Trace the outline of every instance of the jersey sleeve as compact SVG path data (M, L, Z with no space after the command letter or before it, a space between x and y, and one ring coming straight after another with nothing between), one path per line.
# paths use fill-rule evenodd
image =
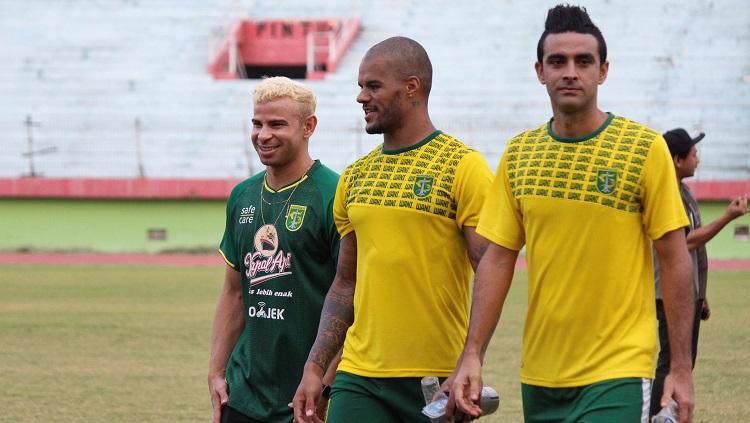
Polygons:
M330 253L335 265L338 261L338 257L340 238L334 218L334 211L335 195L326 199L324 206L325 220L324 218L325 225L326 237L330 246Z
M479 223L477 227L477 232L495 244L517 251L521 249L525 243L525 235L522 216L519 205L512 192L508 176L507 161L507 154L504 154L499 164L493 181L490 187L480 215Z
M337 185L333 206L333 214L336 227L341 238L342 238L354 230L349 219L347 207L346 208L349 182L352 174L346 171L340 178Z
M234 217L234 190L227 201L226 212L226 218L224 234L220 243L219 251L227 264L235 270L239 270L239 261L236 256L237 256L235 245L236 245L234 238L234 225L236 220Z
M659 239L667 232L687 226L689 222L680 196L679 189L673 162L664 139L659 135L654 141L651 147L645 163L642 183L643 189L642 199L643 203L643 224L647 234L653 240Z
M456 218L456 222L459 227L476 227L478 223L482 207L488 190L492 181L492 175L486 162L482 156L477 151L473 151L461 159L456 175L456 185L455 194L457 205Z

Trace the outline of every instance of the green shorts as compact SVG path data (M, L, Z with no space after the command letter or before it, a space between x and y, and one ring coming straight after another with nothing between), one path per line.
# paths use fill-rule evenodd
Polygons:
M326 423L396 423L429 422L428 418L420 413L425 404L421 389L421 378L417 377L389 378L374 378L358 376L339 370L332 385Z
M651 388L651 380L638 378L625 378L604 381L581 387L565 388L551 388L522 384L522 395L525 423L644 423L648 422L648 416Z

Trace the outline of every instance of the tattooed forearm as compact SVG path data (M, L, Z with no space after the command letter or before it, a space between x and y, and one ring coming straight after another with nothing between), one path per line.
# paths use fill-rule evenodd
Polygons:
M328 293L323 308L317 337L307 360L316 364L324 371L326 370L337 353L343 345L347 330L354 320L354 308L353 304L354 288L344 288L334 283Z
M354 295L356 283L357 252L356 235L352 231L341 240L336 276L326 296L322 311L317 337L308 357L308 361L315 363L325 372L333 359L340 350L343 345L347 330L354 320Z

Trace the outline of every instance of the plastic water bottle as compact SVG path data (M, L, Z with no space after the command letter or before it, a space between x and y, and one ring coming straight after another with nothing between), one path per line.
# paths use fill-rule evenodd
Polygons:
M431 419L432 422L440 422L445 413L448 397L445 393L439 392L434 401L431 401L435 393L439 391L440 387L439 382L435 376L427 376L422 379L422 389L427 405L422 409L422 413ZM494 413L499 407L500 398L498 392L490 386L484 386L481 391L480 406L483 416Z
M662 408L659 413L652 417L651 422L654 423L678 423L678 404L674 400L670 400L666 407Z
M436 393L440 390L440 383L437 377L433 376L426 376L421 379L421 387L425 402L426 406L432 403ZM432 423L440 423L440 417L430 419ZM445 409L445 405L443 405L443 414ZM441 393L444 398L445 394ZM447 396L446 398L445 398L447 403Z

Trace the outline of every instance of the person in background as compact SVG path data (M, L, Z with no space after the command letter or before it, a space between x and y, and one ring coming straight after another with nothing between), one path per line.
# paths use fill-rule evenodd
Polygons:
M663 134L672 158L682 201L690 222L686 230L686 239L692 262L693 292L696 300L692 331L692 366L695 366L701 320L708 320L711 312L706 293L707 289L708 261L705 245L730 222L748 212L747 195L740 196L732 199L724 214L709 224L703 226L697 202L682 180L693 176L699 164L699 160L696 145L706 134L701 133L693 139L684 128L675 128ZM660 273L657 260L655 260L656 302L660 348L650 404L650 414L655 415L661 409L664 380L670 369L670 346L668 334L668 325L662 295Z

